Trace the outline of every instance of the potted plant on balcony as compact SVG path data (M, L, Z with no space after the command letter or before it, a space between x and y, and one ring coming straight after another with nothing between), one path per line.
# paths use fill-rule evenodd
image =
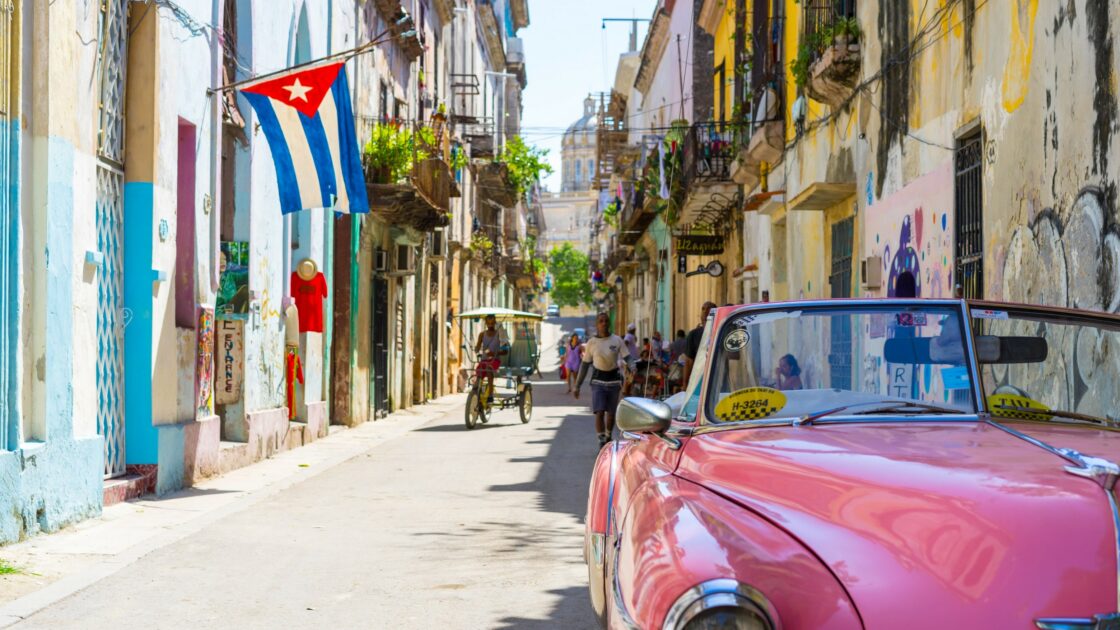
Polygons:
M394 184L406 176L411 169L413 158L413 142L409 130L394 124L379 123L374 128L363 150L363 160L367 176L372 184Z
M617 229L619 224L620 200L617 198L606 206L603 211L603 216L604 222L608 225Z
M861 36L861 32L858 20L855 16L847 18L840 18L833 27L834 43L835 45L847 50L850 44L857 44Z

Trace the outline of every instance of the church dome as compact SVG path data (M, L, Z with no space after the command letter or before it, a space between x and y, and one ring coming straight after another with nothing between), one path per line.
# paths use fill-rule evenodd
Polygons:
M565 139L579 132L595 132L597 125L595 103L594 99L589 96L584 101L584 107L583 116L568 127L564 135Z

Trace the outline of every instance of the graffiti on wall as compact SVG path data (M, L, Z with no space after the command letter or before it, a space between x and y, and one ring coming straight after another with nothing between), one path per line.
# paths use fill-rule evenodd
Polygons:
M996 263L998 271L991 290L1000 293L1000 298L1009 301L1115 312L1120 311L1120 226L1114 223L1106 210L1105 193L1097 187L1082 189L1069 212L1062 213L1052 208L1043 209L1028 225L1019 226L1012 235L1005 251L999 253Z
M895 296L899 278L908 271L914 278L916 294L921 297L952 297L953 223L953 181L952 162L946 164L916 180L900 190L877 200L867 211L865 223L866 255L881 257L885 282L877 292L868 292L871 297Z
M197 363L196 367L197 383L196 387L197 397L197 414L201 417L213 415L213 400L212 393L214 358L215 319L213 309L201 308L199 314Z

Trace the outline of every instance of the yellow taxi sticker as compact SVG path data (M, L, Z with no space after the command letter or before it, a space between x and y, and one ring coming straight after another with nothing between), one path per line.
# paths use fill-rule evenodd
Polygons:
M753 387L736 391L730 394L716 405L715 416L721 421L737 421L761 419L773 415L786 406L786 396L780 391L765 387Z
M987 398L989 409L995 415L1008 418L1039 421L1049 420L1051 416L1045 413L1035 413L1024 410L1033 408L1043 412L1050 410L1047 406L1040 402L1026 397L1013 394L994 394Z

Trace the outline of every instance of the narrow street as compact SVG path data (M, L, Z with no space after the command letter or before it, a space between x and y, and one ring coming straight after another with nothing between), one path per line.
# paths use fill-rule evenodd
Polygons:
M586 593L586 577L582 557L582 525L590 466L596 452L589 413L565 395L565 386L557 379L555 346L560 329L555 318L544 323L543 381L534 379L536 405L532 422L522 425L515 410L496 412L490 423L468 432L463 423L462 398L440 418L370 449L314 477L223 517L174 543L155 550L105 578L18 623L19 628L148 628L163 627L236 628L316 627L357 628L594 628ZM148 502L175 510L176 497Z

